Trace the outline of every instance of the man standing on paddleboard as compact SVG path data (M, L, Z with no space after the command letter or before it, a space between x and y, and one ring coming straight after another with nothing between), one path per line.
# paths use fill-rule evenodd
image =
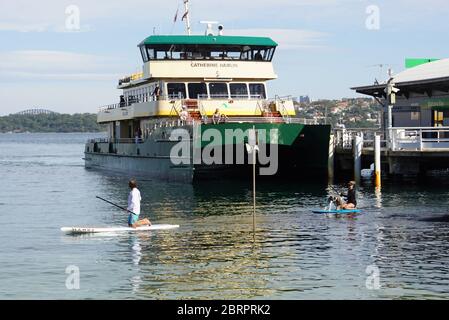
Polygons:
M147 219L140 220L139 221L141 196L140 192L137 188L137 182L134 178L129 181L129 187L131 190L128 197L128 205L127 210L131 212L128 218L128 226L135 228L142 226L151 225L151 222Z

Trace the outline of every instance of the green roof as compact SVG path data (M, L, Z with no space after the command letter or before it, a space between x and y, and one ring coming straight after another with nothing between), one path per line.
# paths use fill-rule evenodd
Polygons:
M154 35L147 38L139 44L139 46L144 44L147 45L173 45L171 44L180 45L237 45L260 46L275 46L279 45L270 38L266 37L259 37L237 36L217 36L195 35L188 36L186 35Z

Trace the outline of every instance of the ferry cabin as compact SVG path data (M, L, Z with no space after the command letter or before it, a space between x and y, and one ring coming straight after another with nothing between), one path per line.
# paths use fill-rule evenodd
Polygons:
M142 72L134 74L119 80L118 86L123 92L117 103L102 107L98 115L98 123L108 123L109 137L115 139L126 139L133 138L140 127L144 138L156 121L171 119L178 119L184 107L188 111L189 118L205 122L209 121L217 109L231 121L267 121L283 121L296 114L291 99L276 99L272 101L267 100L267 81L278 78L273 69L272 59L278 44L269 38L261 37L217 36L208 35L198 36L169 36L155 35L147 38L138 45L144 63Z

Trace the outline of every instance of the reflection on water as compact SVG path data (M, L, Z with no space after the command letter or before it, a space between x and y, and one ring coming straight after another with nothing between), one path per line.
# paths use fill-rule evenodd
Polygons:
M449 224L437 218L447 215L449 178L439 175L428 181L386 182L378 193L368 180L358 190L358 201L364 213L353 217L328 217L311 214L312 209L325 208L329 196L343 190L343 185L329 186L325 183L305 181L259 182L257 188L256 232L253 234L251 181L228 182L222 181L191 185L164 183L142 179L139 187L143 196L142 215L157 223L180 224L177 230L125 234L118 233L72 236L61 235L60 226L106 226L126 224L127 214L95 198L97 195L126 206L128 190L126 178L109 173L85 170L82 161L83 143L90 135L0 136L0 174L3 185L15 186L0 191L0 223L2 227L0 246L0 298L79 298L212 299L303 299L308 298L331 299L376 299L449 298L448 248ZM69 264L80 267L80 290L67 290L65 269ZM366 288L367 266L376 266L379 270L380 290L370 290ZM11 218L10 212L16 212L20 202L20 221Z

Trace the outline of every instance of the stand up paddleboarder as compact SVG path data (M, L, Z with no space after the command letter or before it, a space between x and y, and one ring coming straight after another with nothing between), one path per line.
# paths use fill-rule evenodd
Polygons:
M348 191L347 195L342 194L340 195L346 198L346 204L339 196L336 200L337 209L348 210L356 209L357 206L356 193L355 189L356 183L355 181L350 181L348 184Z
M141 196L140 192L137 188L137 182L134 178L129 181L129 187L131 190L128 197L128 205L127 210L131 212L128 217L128 226L131 227L136 228L140 226L150 226L151 222L147 218L140 220L139 221Z

